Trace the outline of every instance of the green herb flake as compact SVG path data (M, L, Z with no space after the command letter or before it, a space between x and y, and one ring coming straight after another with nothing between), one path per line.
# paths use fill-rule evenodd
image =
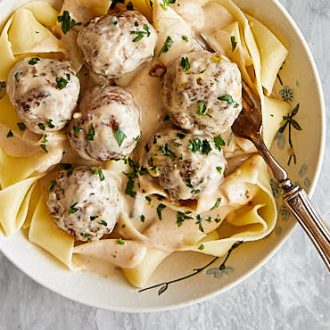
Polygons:
M223 146L225 146L225 142L220 135L215 137L214 136L214 141L216 148L220 151L221 151Z
M181 63L181 66L185 72L189 71L191 66L190 67L190 62L188 57L182 57L181 61L180 65Z
M40 60L40 58L34 57L35 58L31 58L28 62L29 65L33 65L37 64Z
M47 122L48 127L52 129L53 128L55 128L55 126L52 121L52 119L49 119Z
M217 166L216 169L218 173L222 174L223 170L224 169L220 166Z
M207 113L207 109L206 105L204 101L199 101L198 104L198 109L197 114L201 116L205 116Z
M184 139L186 135L187 134L181 133L177 133L177 137L180 139Z
M116 240L118 241L116 241L118 245L125 245L126 244L125 240L124 240L120 238L118 239Z
M69 12L68 11L64 11L62 15L57 18L59 23L61 23L61 27L64 34L66 34L69 30L75 26L77 26L81 25L81 22L77 22L73 19L71 17Z
M20 123L17 123L17 125L20 131L24 131L26 129L26 125L22 122L18 122Z
M228 94L226 94L220 97L218 97L218 100L228 103L228 104L233 106L234 108L238 108L239 106L240 105L236 102L234 100L232 96Z
M77 135L82 131L82 127L77 126L73 126L73 130L75 135Z
M64 87L65 89L68 83L68 80L67 80L62 77L58 77L56 78L57 88L60 90L64 89Z
M9 130L6 136L8 138L15 136L14 135L12 131L10 130Z
M77 201L76 203L72 204L69 209L68 212L69 215L74 214L79 211L79 208L76 207L78 203Z
M22 72L16 72L15 74L15 78L16 82L19 82L20 81L21 73Z
M162 0L162 3L160 5L163 10L167 10L169 5L172 4L173 4L177 1L175 0Z
M103 173L102 169L98 168L94 168L92 171L93 175L99 176L100 181L104 181L105 179L104 173Z
M172 159L176 158L176 154L172 151L170 149L168 145L169 144L163 144L165 145L161 145L160 148L161 152L166 156Z
M152 200L150 196L146 196L145 199L149 202L147 203L151 203L151 199Z
M49 185L48 190L51 191L53 190L56 184L56 181L55 180L51 180L51 181Z
M165 205L161 203L160 203L157 208L157 212L159 220L162 220L162 212L166 207L166 205Z
M46 128L44 124L43 123L39 123L38 126L40 129L44 131Z
M81 233L81 236L88 239L89 240L91 240L93 236L91 233L86 233L88 232L84 233Z
M90 216L90 220L93 221L99 217L100 216Z
M102 220L97 222L99 223L99 224L107 227L108 225L106 221Z
M87 141L94 141L95 137L95 130L93 124L91 124L87 135L86 137Z
M202 154L207 155L211 152L212 149L210 144L207 140L203 140L202 143Z
M144 24L143 27L143 31L130 31L130 34L135 35L135 39L134 37L133 42L137 42L141 40L146 36L147 37L149 37L151 33L147 24Z
M116 129L113 129L114 135L116 139L119 146L121 146L126 137L127 137L125 133L118 128L114 128Z
M183 41L188 42L189 41L188 36L184 35L181 36L181 37Z
M202 243L198 248L201 252L203 249L204 251L205 247Z
M233 51L236 49L237 45L237 41L235 36L231 36L231 40L232 50Z
M193 219L192 217L187 214L180 211L178 211L176 215L176 222L179 228L180 227L181 227L184 221L187 220Z
M220 206L222 199L223 198L218 198L215 203L214 206L209 210L214 210L218 208Z
M145 216L142 214L140 217L140 221L143 222L145 221Z
M188 144L188 148L193 152L195 153L196 152L200 151L202 146L202 141L199 139L193 139L195 140L190 140Z
M197 194L201 193L201 189L194 189L196 190L192 190L191 193L193 194Z
M46 153L48 153L48 150L46 144L40 144L40 148Z
M167 53L173 45L174 43L173 39L169 36L168 36L165 41L160 51L160 55L162 53Z
M126 194L133 198L135 198L137 194L135 190L134 192L134 188L135 184L133 179L129 179L126 186L125 193Z

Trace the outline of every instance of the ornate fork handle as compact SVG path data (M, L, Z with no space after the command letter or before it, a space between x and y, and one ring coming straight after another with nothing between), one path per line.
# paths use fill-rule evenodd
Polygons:
M281 188L284 190L283 199L286 206L296 218L307 234L312 241L329 270L330 272L330 232L325 223L315 209L305 191L299 186L292 184L286 172L277 162L272 156L264 143L260 134L252 136L251 139L271 169L275 177L280 184Z

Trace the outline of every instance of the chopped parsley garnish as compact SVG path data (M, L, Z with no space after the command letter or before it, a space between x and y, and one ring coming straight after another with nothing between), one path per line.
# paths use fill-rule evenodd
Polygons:
M178 226L178 227L182 226L183 222L186 220L194 219L192 217L187 214L191 214L189 213L184 213L180 211L178 211L176 215L176 222Z
M10 129L6 136L8 138L15 136L14 135L12 131Z
M108 225L106 221L102 220L97 222L100 224L106 226Z
M98 168L94 168L92 171L93 175L98 175L100 180L100 181L104 181L105 179L104 173L103 173L102 169Z
M79 208L76 207L78 203L77 201L76 203L72 204L69 209L68 212L70 214L74 214L79 211Z
M213 210L219 207L221 203L221 200L223 199L219 198L218 198L214 205L210 210Z
M162 221L162 212L166 207L166 205L165 205L161 203L160 203L157 208L157 213L160 221L161 219Z
M57 88L61 90L65 88L66 88L67 84L68 84L68 80L67 80L62 77L58 77L56 78Z
M24 131L26 129L26 125L22 122L18 122L20 123L17 123L17 125L20 131Z
M150 203L152 199L151 198L150 196L146 196L145 199Z
M131 31L129 32L133 35L136 35L134 39L133 38L133 42L137 42L141 40L146 36L147 37L149 37L151 33L150 34L149 26L146 24L144 24L143 27L143 31Z
M234 100L232 96L228 94L226 94L220 97L218 97L218 100L223 101L229 104L229 105L233 105L234 108L238 108L239 106L240 105L236 102Z
M168 145L169 144L163 144L165 145L161 145L160 148L161 152L166 156L172 159L176 158L176 154L172 151L170 149Z
M203 116L207 114L207 109L206 105L204 101L199 101L198 104L198 109L197 114L201 116Z
M118 18L114 17L111 22L112 24L112 25L116 26L118 23ZM101 86L100 86L101 88L103 87Z
M118 239L117 240L117 244L121 245L125 245L126 242L124 242L126 241L120 238Z
M236 49L237 45L236 37L235 36L231 36L231 40L232 50L233 51Z
M138 143L140 141L141 137L139 134L138 137L137 135L134 139L133 137L134 141L136 141Z
M133 179L129 178L126 186L125 193L126 194L132 197L133 198L135 198L137 193L136 192L135 190L134 192L134 187L135 183Z
M125 138L127 137L125 133L118 128L113 129L114 135L116 139L119 146L121 146Z
M127 3L126 9L131 11L134 10L134 7L132 2L131 1Z
M77 26L81 25L81 22L77 22L73 19L70 17L70 13L68 11L64 11L62 16L58 16L58 22L61 23L61 27L64 34L66 34L69 30L75 26Z
M52 122L52 119L49 119L47 122L48 127L52 129L53 128L55 128L55 126Z
M110 9L115 9L115 8L118 3L123 4L125 3L125 0L112 0L111 4Z
M86 233L88 232L84 233L81 233L81 236L88 239L89 240L91 240L93 236L91 233Z
M87 141L94 141L95 135L95 130L93 124L91 124L87 135L86 137Z
M202 243L198 248L201 252L203 249L204 251L205 247Z
M145 216L142 214L140 217L140 221L143 222L145 221Z
M15 74L15 78L16 82L19 82L20 80L21 73L20 72L16 72Z
M91 215L90 220L93 221L99 217L100 216L92 216Z
M41 142L40 146L43 151L47 153L48 153L47 147L46 144L48 141L47 135L44 135L41 141Z
M225 142L220 135L215 137L214 136L214 141L216 148L220 151L222 150L222 146L226 145L225 144Z
M71 165L73 164L65 163L59 163L59 167L63 169L69 171L67 170L71 170L73 166Z
M82 127L77 126L73 126L74 133L75 135L79 134L82 130Z
M217 166L216 168L219 173L222 174L223 168L221 166Z
M167 9L170 4L174 4L176 1L177 0L162 0L162 3L160 5L163 10L167 10Z
M49 186L48 190L51 191L52 191L56 184L56 181L54 180L52 180L49 185Z
M188 36L184 35L181 36L181 37L183 41L188 42L189 41Z
M38 126L41 130L45 130L45 125L43 123L39 123Z
M206 139L202 141L202 154L208 155L212 149L210 144Z
M201 193L201 189L194 189L196 190L192 190L191 193L193 194L197 194Z
M200 151L202 146L202 141L199 139L193 139L195 140L190 140L188 146L188 147L191 151L195 153L196 152Z
M188 57L182 57L181 62L181 67L182 67L185 72L186 70L186 72L190 70L190 62Z
M197 225L198 223L199 229L200 231L204 233L203 222L204 221L206 221L211 222L212 220L212 218L210 217L204 219L199 215L197 215L196 222Z
M37 64L40 60L40 58L34 57L36 58L31 58L28 62L28 64L33 65ZM16 76L15 77L16 79Z
M160 55L162 53L167 53L171 47L172 47L174 42L172 38L169 36L168 36L165 41L160 51Z

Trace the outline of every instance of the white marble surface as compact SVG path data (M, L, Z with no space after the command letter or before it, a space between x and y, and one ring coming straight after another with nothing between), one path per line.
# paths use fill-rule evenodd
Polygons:
M54 330L97 329L248 329L284 329L315 330L330 329L330 277L313 247L300 228L297 229L280 251L260 270L246 281L235 288L207 302L176 311L150 314L138 314L134 315L104 311L87 307L67 300L41 287L18 270L0 253L0 330L23 329L50 329ZM327 107L330 107L330 0L281 0L299 25L311 48L319 69L325 93ZM313 200L326 220L330 223L330 201L329 197L330 175L330 143L328 144L321 179ZM327 123L330 128L330 111L327 115ZM327 136L328 143L330 139L330 132Z

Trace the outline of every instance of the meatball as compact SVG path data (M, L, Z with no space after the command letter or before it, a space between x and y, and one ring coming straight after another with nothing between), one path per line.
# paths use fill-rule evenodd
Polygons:
M48 133L60 130L70 121L73 112L76 106L79 95L80 85L76 74L68 61L34 57L29 57L18 62L9 73L7 85L7 92L20 120L32 131L37 134L41 134Z
M80 113L75 113L68 129L68 137L72 148L83 158L87 160L92 160L105 161L111 159L118 159L127 156L133 151L141 134L140 123L140 112L130 93L119 87L109 86L101 84L86 92L80 103Z
M215 54L203 50L199 50L182 56L169 64L167 72L163 79L162 90L162 96L174 123L183 129L188 130L199 130L208 132L212 134L219 134L225 132L234 122L241 110L242 88L241 75L237 65Z
M153 57L157 39L157 35L153 27L143 15L135 11L125 11L125 12L113 14L95 18L88 23L80 32L78 36L77 42L85 62L89 68L97 74L111 78L117 78L126 73L133 71L140 65Z
M52 181L49 190L47 202L48 208L57 226L64 231L72 235L78 240L82 241L93 240L99 240L103 235L111 233L118 219L121 208L121 202L116 179L108 172L99 168L79 167L69 171L62 170L58 172L56 179Z
M146 147L147 153L145 165L150 175L155 178L171 200L177 201L181 200L196 199L204 192L211 192L217 189L222 180L226 163L221 147L224 143L220 136L214 138L207 134L189 134L185 133L181 130L173 128L163 128L154 134L153 140Z

